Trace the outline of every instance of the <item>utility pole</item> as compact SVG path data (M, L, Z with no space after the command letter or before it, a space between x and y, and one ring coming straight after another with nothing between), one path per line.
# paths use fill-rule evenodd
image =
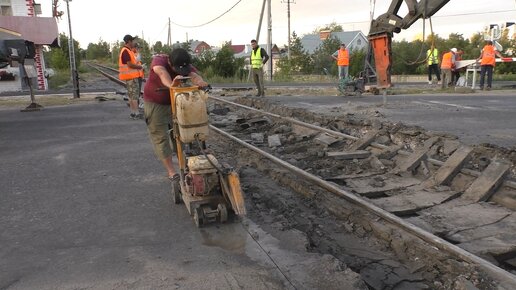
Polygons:
M269 55L269 61L267 62L268 66L269 74L269 80L272 81L273 77L273 65L272 44L272 17L271 0L267 0L268 2L268 13L267 11L268 19L268 34L267 47L267 51Z
M265 9L265 7L267 0L263 0L263 2L260 16L258 28L256 37L255 39L259 45L259 40L260 36L262 21L263 21L263 17Z
M168 21L168 33L167 44L170 48L171 46L172 41L171 38L171 21L169 16Z
M70 62L71 76L73 84L73 97L76 98L80 98L79 89L79 78L76 66L75 58L74 43L72 33L71 18L70 14L69 3L73 0L65 0L67 4L67 9L69 28L69 52Z
M287 50L288 58L290 61L291 57L290 49L291 45L291 37L290 20L290 5L291 3L295 4L294 0L285 0L281 3L287 3L287 8L288 26L288 45Z

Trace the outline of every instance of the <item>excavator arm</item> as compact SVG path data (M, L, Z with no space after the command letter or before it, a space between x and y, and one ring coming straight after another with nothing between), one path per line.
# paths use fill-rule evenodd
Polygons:
M387 12L372 20L368 37L369 39L369 50L366 57L365 70L365 83L377 82L378 88L387 88L391 86L391 73L392 57L391 44L393 33L399 33L403 29L407 29L415 22L420 19L425 19L432 16L451 0L392 0L391 4ZM408 12L405 17L400 17L398 13L403 2L407 4ZM374 56L374 66L372 65Z

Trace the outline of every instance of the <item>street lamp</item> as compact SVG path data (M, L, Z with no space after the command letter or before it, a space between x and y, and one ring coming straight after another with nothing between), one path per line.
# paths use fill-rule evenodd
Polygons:
M67 4L67 9L69 28L69 54L70 62L71 76L73 84L73 94L74 98L78 98L80 97L79 90L79 78L76 66L75 57L73 38L72 34L71 19L70 13L69 4L72 0L65 0Z

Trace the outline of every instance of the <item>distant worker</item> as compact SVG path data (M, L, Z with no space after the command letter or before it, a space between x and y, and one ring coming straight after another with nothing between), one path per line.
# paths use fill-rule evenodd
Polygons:
M427 50L428 76L428 84L432 84L432 74L434 73L439 83L441 80L439 68L438 63L439 65L439 52L437 48L433 45Z
M452 71L452 75L451 80L452 84L457 85L458 80L459 82L460 74L461 70L464 70L464 68L460 69L455 66ZM459 48L455 54L455 63L462 60L462 56L464 53L464 51L463 50Z
M441 77L442 81L441 88L446 89L444 88L448 88L448 85L450 81L451 83L452 70L454 69L455 65L455 56L454 56L457 51L457 49L455 48L451 48L450 51L444 54L442 59L441 66Z
M479 57L476 61L481 61L480 66L481 64L480 79L480 89L483 90L484 86L485 75L487 74L487 90L490 90L492 86L492 80L493 70L495 66L495 57L498 56L503 59L503 56L496 49L492 42L488 40L483 48Z
M135 55L136 60L138 65L142 66L142 68L143 69L139 70L139 77L138 81L139 85L139 89L140 93L141 93L143 78L144 80L144 67L141 60L140 46L138 43L134 43L133 49L132 50Z
M195 69L191 64L191 57L185 49L180 48L176 48L169 55L161 54L155 55L152 60L149 70L149 75L144 87L144 116L150 139L152 143L155 154L162 163L167 171L168 177L173 181L179 177L173 166L172 159L172 150L169 142L168 131L171 127L171 105L170 92L168 88L179 85L181 77L186 76L190 77L193 84L205 88L208 84L197 74Z
M119 64L119 79L126 82L126 86L130 109L131 110L130 117L132 119L141 119L142 117L138 110L138 101L139 95L138 80L140 76L139 70L143 70L143 66L137 63L136 57L132 50L134 46L136 37L132 37L131 35L125 35L123 39L125 43L124 47L121 49L118 60Z
M332 54L332 58L336 60L337 61L339 80L344 79L348 77L349 69L349 51L344 43L341 43L340 48L339 50Z
M251 56L251 61L252 75L258 91L256 95L261 97L265 96L264 87L263 72L263 68L264 64L266 64L269 59L269 57L265 49L259 47L256 40L252 39L251 42L252 49Z

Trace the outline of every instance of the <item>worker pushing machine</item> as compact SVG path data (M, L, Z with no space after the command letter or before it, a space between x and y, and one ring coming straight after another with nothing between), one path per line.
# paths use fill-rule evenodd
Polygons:
M200 227L205 224L216 221L227 222L230 211L238 215L245 215L245 208L238 175L230 166L220 162L207 150L206 143L209 132L209 123L206 103L207 93L203 90L210 86L195 72L195 68L191 64L191 57L185 49L177 48L172 51L170 55L159 55L154 57L151 64L148 80L144 88L145 111L145 118L156 155L160 158L166 169L171 182L171 192L173 203L178 204L183 202L194 219L196 226ZM175 170L172 160L172 152L176 154L180 170Z

